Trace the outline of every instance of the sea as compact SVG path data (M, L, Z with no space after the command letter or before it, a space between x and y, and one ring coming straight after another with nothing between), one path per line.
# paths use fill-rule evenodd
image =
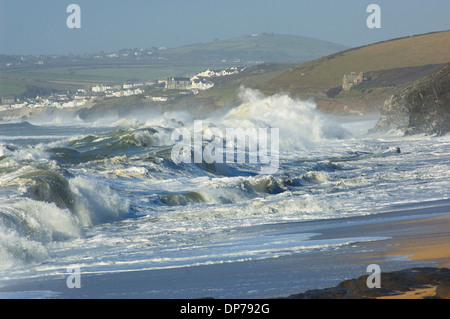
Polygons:
M376 123L377 118L337 119L318 112L314 102L297 100L282 94L267 97L254 90L244 90L237 105L201 116L202 125L219 128L279 128L278 169L270 174L262 174L259 163L239 162L218 163L174 162L172 152L175 142L172 137L174 130L182 128L190 130L199 116L183 111L151 111L91 120L77 118L43 118L0 123L0 285L4 287L18 279L34 281L65 274L69 266L76 264L84 274L110 274L144 270L187 269L200 266L279 258L309 251L329 251L357 243L378 240L372 237L345 238L329 240L312 240L314 234L282 231L270 232L271 226L320 220L325 221L360 216L381 214L398 205L441 200L450 198L450 136L404 136L402 132L369 133Z

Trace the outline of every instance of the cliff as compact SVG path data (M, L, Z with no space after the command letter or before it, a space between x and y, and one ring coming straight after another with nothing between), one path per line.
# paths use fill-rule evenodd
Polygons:
M381 112L381 117L373 131L379 132L386 131L393 129L403 130L406 135L420 134L443 135L450 132L450 63L441 66L433 75L411 85L399 93L388 98L385 102Z

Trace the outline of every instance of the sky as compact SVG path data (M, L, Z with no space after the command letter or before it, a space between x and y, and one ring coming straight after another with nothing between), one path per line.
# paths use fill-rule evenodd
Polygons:
M216 39L228 39L253 34L269 33L301 35L342 44L351 47L359 46L395 38L438 31L450 30L450 0L444 0L253 0L74 0L0 0L0 54L17 55L72 54L103 52L111 52L127 48L176 47L189 44L210 42ZM378 4L381 10L380 18L381 28L369 29L366 22L371 13L367 13L367 7L371 4ZM67 7L71 4L77 4L80 9L80 28L68 28L67 21L72 12L67 13Z

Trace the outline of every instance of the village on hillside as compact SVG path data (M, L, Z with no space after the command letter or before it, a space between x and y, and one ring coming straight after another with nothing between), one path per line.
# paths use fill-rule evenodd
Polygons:
M245 67L235 66L220 70L207 70L191 76L179 77L174 76L156 81L142 82L129 81L125 83L112 85L99 83L92 84L84 88L80 88L75 92L57 93L46 96L37 96L33 98L0 97L0 110L27 108L70 108L88 106L92 105L105 98L117 98L136 95L141 95L150 101L159 102L166 102L183 95L197 95L200 91L211 89L214 85L212 78L227 76L237 74L243 71Z

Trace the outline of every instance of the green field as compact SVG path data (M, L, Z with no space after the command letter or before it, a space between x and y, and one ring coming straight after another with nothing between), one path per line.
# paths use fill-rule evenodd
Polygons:
M0 96L14 96L23 94L25 91L26 86L24 82L20 81L18 81L4 80L0 79Z
M119 66L94 67L35 67L26 69L2 71L0 74L0 95L7 96L24 94L27 86L35 86L48 89L65 90L63 89L71 90L93 84L121 84L129 80L136 81L152 81L173 76L179 76L189 74L194 74L207 69L211 66L188 66L166 65L144 65L140 66L132 65L121 65Z

